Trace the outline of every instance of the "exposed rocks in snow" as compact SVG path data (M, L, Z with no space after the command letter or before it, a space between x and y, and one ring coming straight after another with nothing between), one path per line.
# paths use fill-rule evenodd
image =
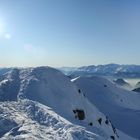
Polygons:
M101 126L102 120L102 118L99 118L98 121Z
M110 136L111 139L114 140L115 140L115 137L114 136Z
M136 88L132 90L132 91L140 93L140 88Z
M78 89L78 92L81 93L81 91L82 90Z
M107 116L106 119L105 123L108 125L109 124L109 120Z
M91 122L88 124L91 126L94 124Z
M84 110L76 109L77 110L73 110L74 114L75 114L75 118L78 118L80 120L84 120L85 119L85 115Z

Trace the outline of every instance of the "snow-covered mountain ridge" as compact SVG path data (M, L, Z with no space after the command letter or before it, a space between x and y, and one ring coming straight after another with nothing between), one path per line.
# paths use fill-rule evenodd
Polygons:
M112 128L111 123L105 124L106 118L102 113L85 98L82 92L78 91L78 88L65 76L60 72L52 68L46 67L37 67L39 68L17 69L13 69L4 74L3 73L0 77L0 118L1 116L0 122L1 126L0 137L3 139L18 139L22 138L26 139L30 138L31 139L63 139L110 139L118 139L119 137L116 130ZM47 106L51 107L53 111L49 111ZM48 128L50 132L44 131ZM56 124L60 124L56 128ZM43 132L46 132L44 137Z
M57 70L49 67L36 67L38 68L33 68L17 69L19 68L12 69L5 73L0 75L0 139L4 140L27 139L40 140L38 139L63 140L116 140L133 139L116 129L108 117L107 117L102 113L88 100L83 93L75 84L71 82L69 78Z
M140 66L138 65L126 65L112 64L109 64L105 65L96 65L98 66L92 65L88 66L78 67L77 68L75 67L71 68L73 67L63 67L58 69L60 70L67 75L70 75L74 77L79 76L90 75L94 76L92 75L109 76L124 77L133 78L137 77L136 78L140 77Z

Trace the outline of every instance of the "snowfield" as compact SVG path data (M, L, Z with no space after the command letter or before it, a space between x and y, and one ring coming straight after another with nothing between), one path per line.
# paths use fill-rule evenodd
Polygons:
M106 79L101 77L97 77L95 76L93 77L80 77L73 80L72 81L80 88L81 88L86 97L88 98L90 102L94 104L99 110L108 116L118 129L138 139L140 139L140 132L139 134L140 126L140 94L135 92L129 91L123 89L118 87L117 85Z
M5 140L38 140L42 139L47 140L135 140L131 136L130 138L129 133L125 134L116 128L110 119L111 117L107 117L104 112L102 113L98 110L97 105L95 108L94 102L86 97L84 90L82 88L78 88L68 77L64 75L59 71L49 67L38 67L36 68L31 68L19 69L17 68L11 69L7 72L0 74L0 139ZM121 107L125 105L127 107L138 110L140 103L138 102L134 105L133 100L131 103L128 99L128 102L124 104L120 104ZM127 101L127 97L123 95L123 99ZM132 99L135 100L135 99L132 95ZM115 102L118 104L121 102Z

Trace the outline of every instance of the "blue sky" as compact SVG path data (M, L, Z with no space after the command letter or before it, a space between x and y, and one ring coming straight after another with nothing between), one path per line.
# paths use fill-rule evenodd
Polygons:
M0 67L19 66L34 66L47 65L56 67L61 66L82 66L82 65L115 63L124 64L140 64L140 0L0 0Z

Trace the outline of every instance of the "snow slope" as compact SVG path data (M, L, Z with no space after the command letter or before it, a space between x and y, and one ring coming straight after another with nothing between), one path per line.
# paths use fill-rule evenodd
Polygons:
M95 140L101 140L103 139L108 140L127 139L133 139L126 135L116 129L108 118L97 109L84 95L81 90L76 87L74 83L71 82L69 78L64 75L60 72L52 68L48 67L36 67L38 68L13 69L4 74L0 76L0 126L0 135L1 139L32 139L43 139L66 140L64 139L73 140Z
M0 75L1 75L11 70L11 68L0 68Z
M120 88L115 84L104 78L100 77L79 77L79 78L72 80L79 88L81 88L87 98L102 112L108 116L116 127L127 134L139 139L140 139L140 132L139 134L140 126L140 94L138 94L134 92L128 91Z
M104 140L100 136L85 130L83 127L75 125L71 123L65 119L55 113L52 109L48 107L33 101L28 100L24 100L20 102L12 102L0 103L0 108L2 113L0 115L0 123L2 127L1 127L0 131L0 135L4 134L2 138L0 139L4 140L27 139L33 140L37 139L52 140L52 139L59 140L73 140L71 139L78 140L83 140L87 139L88 140L93 140L95 139L100 140Z

